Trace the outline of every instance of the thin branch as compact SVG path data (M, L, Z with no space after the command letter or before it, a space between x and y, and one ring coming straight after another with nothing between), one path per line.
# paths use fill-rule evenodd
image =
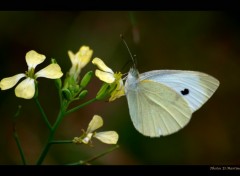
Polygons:
M48 118L45 113L37 97L34 98L34 99L41 114L43 118L43 119L47 126L50 131L52 128L51 124L49 123Z
M17 145L22 161L25 166L27 164L26 161L24 153L22 148L20 142L16 129L16 120L20 113L21 107L19 104L18 109L15 114L14 116L13 127L13 136Z
M73 143L72 140L55 140L50 142L52 144L66 144Z
M88 159L83 161L81 160L77 162L68 164L69 165L84 165L89 163L107 154L117 149L118 147L119 149L119 145L117 145L113 147L108 150L97 155Z
M98 99L94 98L84 103L69 110L65 113L67 115L80 109L85 106L94 102Z
M15 127L15 123L13 127L14 133L14 135L13 135L17 145L18 149L20 153L23 164L26 165L26 161L24 153L20 143L19 138Z

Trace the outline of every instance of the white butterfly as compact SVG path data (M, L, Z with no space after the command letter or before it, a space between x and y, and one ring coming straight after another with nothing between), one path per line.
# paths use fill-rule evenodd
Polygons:
M159 70L151 71L140 74L139 73L136 68L131 68L128 74L125 84L125 92L132 121L136 129L145 136L156 137L169 135L176 132L185 126L190 120L192 113L199 109L213 94L219 86L219 81L213 77L204 73L193 71L167 70Z

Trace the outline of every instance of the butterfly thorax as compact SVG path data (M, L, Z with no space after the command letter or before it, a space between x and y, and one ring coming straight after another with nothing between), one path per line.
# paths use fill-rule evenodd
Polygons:
M139 82L139 73L137 69L133 68L132 67L129 71L126 82L125 83L125 93L128 94L126 93L130 90L135 90L137 86L137 85Z

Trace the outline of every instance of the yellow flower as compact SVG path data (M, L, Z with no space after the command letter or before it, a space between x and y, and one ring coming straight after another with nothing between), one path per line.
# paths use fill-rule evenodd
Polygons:
M118 136L117 132L113 131L99 132L94 132L94 131L102 126L103 126L103 120L100 116L96 115L94 115L92 120L90 122L88 126L87 130L82 136L78 137L74 137L73 142L74 143L81 143L88 144L91 140L92 137L94 137L101 141L102 142L108 144L116 144L118 140L119 136Z
M69 73L71 76L74 76L74 80L78 80L77 79L80 73L82 68L86 66L88 64L93 53L93 51L87 46L81 46L79 50L75 55L72 51L68 51L68 54L72 64L72 68L71 66Z
M28 70L25 74L21 73L11 77L5 78L1 80L0 85L1 90L4 90L9 89L15 86L21 78L25 77L27 78L20 83L18 85L15 89L15 95L18 97L26 99L32 99L35 93L35 85L34 81L39 77L43 77L51 79L55 79L60 78L63 74L59 65L54 63L53 63L42 69L36 73L34 73L35 69L36 66L41 63L46 59L45 55L40 54L33 50L32 50L28 52L27 53L25 58L28 66Z
M93 64L97 66L100 70L96 69L95 74L100 80L107 83L111 85L115 84L116 86L116 88L111 92L111 96L109 100L110 101L112 101L124 95L125 95L123 82L121 78L122 76L123 75L119 72L120 73L115 73L108 67L105 64L100 58L94 58L92 62Z

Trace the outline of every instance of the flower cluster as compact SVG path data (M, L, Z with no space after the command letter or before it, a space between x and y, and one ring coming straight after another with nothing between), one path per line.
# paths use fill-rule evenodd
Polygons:
M50 131L49 137L46 146L49 146L60 141L55 141L53 138L55 132L60 123L65 116L97 100L108 99L112 101L124 95L124 87L121 73L114 73L101 59L96 57L91 62L99 68L95 70L95 74L103 83L95 98L69 109L71 102L77 100L82 99L87 96L88 91L85 89L94 74L91 70L81 77L80 73L85 66L89 63L94 51L87 46L82 46L75 54L71 51L67 51L72 64L70 69L65 75L64 83L62 85L62 79L63 74L60 67L53 58L50 64L44 68L36 72L35 70L38 65L45 61L46 55L40 54L33 50L27 52L25 57L28 69L25 73L20 73L10 77L4 78L0 81L0 90L6 90L12 88L23 78L26 78L18 84L15 89L15 95L20 98L27 99L34 99L43 118ZM37 79L40 77L44 77L50 79L54 79L59 94L60 106L60 110L55 122L51 124L38 99L38 83ZM92 138L95 138L106 144L116 144L119 137L116 131L95 132L97 129L103 126L103 119L98 115L94 115L88 126L86 131L83 130L83 135L74 138L73 140L61 141L61 143L69 143L82 144L91 144ZM46 155L50 147L45 147L36 164L41 164L46 156ZM18 145L19 150L22 155L23 162L25 163L22 150L20 145ZM16 142L19 143L17 135L15 135Z
M64 94L67 98L68 99L75 99L73 100L79 99L79 95L81 94L82 89L86 87L86 86L89 82L92 76L92 72L91 71L86 74L85 75L82 79L79 86L78 79L79 81L79 75L83 67L84 67L90 62L93 52L88 46L82 46L76 54L72 54L74 53L72 51L68 51L68 52L72 65L69 71L65 80L64 86L63 88ZM105 83L98 93L96 98L100 100L101 99L103 99L110 96L109 101L114 101L115 99L125 95L124 91L124 87L122 79L122 75L119 71L119 73L115 73L108 67L105 64L101 59L96 57L92 61L92 63L98 67L100 69L96 69L95 74L99 79Z
M6 90L11 88L15 86L21 78L26 77L15 89L15 95L20 98L29 99L34 98L36 88L37 78L44 77L50 79L55 79L62 78L63 74L60 67L57 63L52 63L46 67L39 71L35 73L36 66L42 63L46 59L45 55L40 54L33 50L26 53L26 60L28 67L28 71L25 73L21 73L14 76L5 78L0 81L0 86L1 90ZM80 95L82 90L89 82L92 76L92 71L88 72L83 78L79 86L79 75L83 67L84 67L89 63L92 56L93 52L88 46L82 46L75 55L72 51L68 51L68 54L71 61L72 65L66 77L63 89L64 93L68 99L73 99ZM124 89L121 72L115 73L108 67L105 64L100 58L93 58L92 63L100 69L96 69L95 74L100 80L106 83L97 95L97 99L101 99L110 96L109 101L112 101L124 95ZM83 92L86 93L86 91Z

